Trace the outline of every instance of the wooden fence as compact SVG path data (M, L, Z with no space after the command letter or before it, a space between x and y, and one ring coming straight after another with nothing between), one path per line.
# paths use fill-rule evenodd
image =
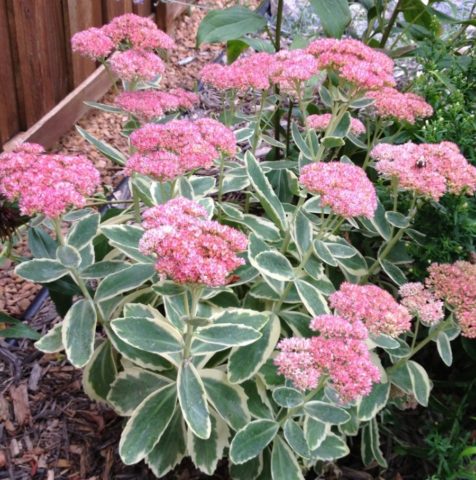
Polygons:
M93 26L100 26L110 21L113 17L129 12L145 16L155 15L159 28L169 31L174 19L183 8L176 4L160 3L155 7L153 0L144 0L140 3L135 3L131 0L0 0L0 145L6 142L18 133L28 130L95 71L97 66L92 61L71 53L70 38L74 33Z

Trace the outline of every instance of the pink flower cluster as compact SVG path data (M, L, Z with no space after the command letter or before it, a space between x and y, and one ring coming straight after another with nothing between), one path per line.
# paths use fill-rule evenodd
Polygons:
M153 20L130 13L116 17L108 24L102 27L103 32L112 40L117 48L122 47L127 47L137 49L155 50L160 49L170 49L174 47L175 43L171 37L159 29Z
M85 196L93 194L100 182L100 175L91 162L84 156L71 156L47 154L41 145L24 143L11 152L6 152L0 155L0 193L12 201L18 199L21 212L27 215L32 215L39 213L51 218L55 218L64 213L70 205L79 208L85 205Z
M264 90L270 88L271 84L270 78L274 69L274 56L268 53L260 52L249 56L240 58L230 65L224 65L213 63L205 65L201 71L200 76L203 82L212 85L218 89L223 90L231 89L243 91L249 89L257 89Z
M427 288L420 282L411 282L403 285L399 288L399 293L402 298L401 302L409 311L413 315L417 315L424 325L431 326L440 322L444 317L444 303L436 297L432 291Z
M318 65L313 56L299 49L293 50L281 50L275 54L275 66L272 75L273 82L278 85L284 90L290 92L295 92L300 88L300 84L308 80L317 73Z
M400 93L397 89L390 87L386 87L375 91L368 92L367 96L375 100L373 107L376 111L378 115L384 118L394 118L401 121L405 121L411 124L415 123L416 119L428 117L433 114L433 108L421 97L412 93Z
M151 81L161 74L165 71L165 64L158 55L150 51L130 49L122 52L118 51L113 54L109 61L110 68L118 77L127 82L144 81Z
M353 401L371 392L372 384L380 381L380 372L372 363L365 341L368 336L365 326L360 322L350 322L343 318L332 315L320 315L311 321L311 328L320 334L311 338L289 338L281 340L277 347L281 350L274 361L278 368L279 373L291 380L296 387L302 390L308 390L316 388L321 378L327 377L330 384L336 391L343 402Z
M157 28L156 24L148 18L142 17L132 14L126 14L115 18L108 24L100 28L93 27L75 34L71 40L73 51L90 58L96 60L105 58L115 50L120 51L127 49L152 50L173 48L175 44L172 38Z
M319 131L326 131L332 119L332 114L328 113L324 114L319 114L309 115L306 120L306 123L309 128ZM366 132L366 129L364 125L360 120L355 118L351 118L350 132L357 136L362 134Z
M469 338L476 338L476 265L465 261L458 261L453 264L432 264L428 270L430 274L426 281L427 286L433 291L436 296L444 300L453 307L457 319L461 328L463 335Z
M236 140L232 131L219 122L212 119L205 118L194 121L185 119L171 121L164 124L147 124L131 134L131 144L139 151L128 159L126 166L126 171L129 175L135 172L150 176L160 181L170 181L188 172L201 168L207 169L211 167L215 159L219 158L220 154L233 155L236 150Z
M71 38L72 50L83 56L89 57L93 60L104 59L115 49L115 45L111 38L104 33L103 29L93 27L77 33Z
M405 307L397 303L393 297L386 291L375 285L359 285L343 282L338 291L334 292L329 298L330 304L335 310L337 314L342 316L352 322L360 321L364 323L370 333L377 335L384 334L395 337L411 329L411 316Z
M201 80L221 90L232 89L243 91L249 89L257 89L264 90L269 88L273 84L280 85L283 89L293 91L300 82L306 81L316 74L317 64L314 58L302 50L283 50L273 55L261 52L252 54L239 59L230 65L208 64L201 70Z
M398 179L400 187L406 190L413 190L424 196L430 197L437 201L447 192L458 194L466 193L473 194L476 189L476 168L468 163L455 144L450 142L443 142L436 144L416 144L409 142L401 145L379 144L371 152L372 157L377 160L375 168L386 177L394 177Z
M115 98L115 104L125 111L141 119L150 120L154 118L163 116L165 113L181 109L190 109L199 102L197 94L178 88L166 92L154 90L149 90L127 91L120 94Z
M377 198L374 186L362 168L354 165L336 162L325 163L319 162L306 165L302 168L299 181L310 193L321 195L321 205L329 207L337 214L347 218L361 216L372 218L377 207Z
M178 283L197 284L213 287L225 285L230 282L230 274L237 268L246 262L236 255L247 248L247 237L238 230L207 219L207 213L205 209L195 202L182 197L178 197L163 204L150 209L145 212L143 225L146 230L139 244L140 251L147 255L153 255L157 257L156 268L159 273Z
M318 69L323 70L330 70L338 74L340 78L352 85L358 91L367 91L395 85L395 80L393 74L394 63L392 59L383 53L367 46L363 43L357 40L351 39L344 39L340 40L334 39L327 38L314 40L307 48L307 52L313 55L317 61Z

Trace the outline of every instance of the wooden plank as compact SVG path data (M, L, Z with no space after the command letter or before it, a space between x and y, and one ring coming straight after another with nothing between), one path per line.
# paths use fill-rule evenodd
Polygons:
M174 20L189 8L189 6L182 4L175 3L171 3L159 1L156 8L156 22L159 28L164 31L168 33L172 33L174 25Z
M14 71L14 65L10 43L6 0L0 0L0 86L0 103L1 107L0 112L0 143L4 143L16 133L20 130L19 112L17 104L17 98Z
M133 11L132 4L133 6L132 0L102 0L103 14L103 23L107 23L111 21L114 17L119 16L125 13L129 13Z
M64 29L62 6L60 2L47 0L10 0L13 7L16 41L18 56L20 63L19 70L22 92L21 101L24 107L26 126L32 125L48 111L56 105L68 93L68 65L66 51L66 41Z
M97 65L91 60L71 51L70 39L77 32L93 27L100 27L102 24L102 10L100 1L82 0L63 0L67 48L68 59L72 73L72 78L74 87L78 86L81 82L96 70Z
M141 16L148 16L153 12L152 1L153 0L143 0L142 3L134 3L133 6L133 13L134 13Z
M18 143L25 142L32 142L41 144L47 148L49 148L55 144L63 134L69 131L72 127L90 108L84 104L84 101L94 101L100 99L108 91L111 86L111 77L102 65L91 75L49 112L29 129L25 132L21 133L12 139L3 146L5 151L12 150Z

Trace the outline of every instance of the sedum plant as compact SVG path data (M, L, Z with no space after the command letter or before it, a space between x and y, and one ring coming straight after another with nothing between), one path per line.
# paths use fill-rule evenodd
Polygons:
M475 266L466 262L430 266L428 278L420 283L407 283L405 272L411 262L405 246L422 238L411 226L417 210L427 202L437 202L447 190L459 195L475 193L476 173L453 143L400 145L378 143L386 122L410 121L432 113L423 99L395 91L392 59L354 40L324 40L313 41L307 50L252 54L229 66L207 66L202 78L223 92L225 124L213 119L170 119L165 112L190 107L196 98L157 90L158 82L146 83L122 76L126 90L113 108L98 104L99 108L128 113L129 152L121 152L82 130L82 134L106 156L124 166L134 199L115 201L94 193L100 175L86 158L46 154L39 146L24 144L0 157L0 193L18 202L23 213L35 216L30 225L29 243L33 258L18 264L16 273L28 280L71 291L75 299L62 320L35 344L42 352L63 352L74 366L84 369L84 389L93 399L107 404L126 419L118 450L126 465L145 460L157 477L163 476L188 455L200 470L212 475L219 459L227 455L232 479L302 480L307 471L348 455L348 439L359 435L363 462L387 466L379 441L380 414L388 405L415 402L427 407L433 383L414 356L427 345L435 343L444 364L452 363L451 341L461 334L475 337ZM101 32L124 53L134 41L135 18L115 21L123 29L117 38L108 27ZM276 139L266 134L272 124L270 113L278 103L290 106L284 134ZM243 113L243 94L251 90L260 95L254 113ZM285 152L284 160L260 159L258 152L274 148ZM96 206L109 204L115 207L98 214ZM246 121L246 127L233 128L237 119Z

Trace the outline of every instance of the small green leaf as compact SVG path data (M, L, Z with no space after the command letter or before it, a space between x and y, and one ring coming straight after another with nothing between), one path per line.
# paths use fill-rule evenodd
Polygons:
M350 419L350 415L343 409L321 401L310 401L305 404L304 407L305 412L310 416L320 421L334 425L338 425L346 422Z
M195 334L198 339L204 342L209 343L223 345L227 347L243 346L251 344L261 337L261 333L250 327L242 325L230 324L217 324L198 328Z
M406 228L408 227L410 223L409 219L402 214L398 212L394 211L389 211L385 212L385 217L388 222L389 223L393 226L400 229Z
M154 265L148 264L134 264L118 272L109 275L103 279L96 290L95 299L97 302L101 302L136 288L140 286L153 277L155 273L155 269Z
M253 189L265 211L281 230L286 230L286 218L284 208L272 187L269 181L264 174L259 164L254 156L250 152L246 152L245 156L245 160L248 177Z
M291 281L294 277L294 273L293 268L288 259L280 253L276 251L266 251L258 254L255 260L257 269L265 275L276 280L283 281Z
M119 338L128 344L136 348L160 355L170 353L181 352L183 348L183 342L182 337L178 331L171 325L163 320L135 317L126 317L113 320L111 326L113 330Z
M116 163L122 166L125 165L126 159L125 155L121 152L107 143L103 141L98 139L94 136L85 130L78 126L75 126L77 130L82 137L95 147L107 158Z
M79 250L85 247L94 239L97 234L99 226L100 220L100 214L92 214L85 217L75 223L67 237L67 244Z
M232 308L228 308L221 312L213 315L210 319L211 323L216 325L225 323L226 324L235 324L247 326L260 331L268 321L270 317L268 312L260 312L250 309Z
M304 480L300 467L295 456L285 442L278 436L274 439L271 460L271 464L272 480L279 480L284 479L289 480Z
M52 282L62 277L68 273L67 269L57 261L48 259L35 259L33 260L27 261L20 264L15 268L15 273L21 277L32 282L39 283L45 283Z
M363 427L361 438L361 450L363 463L368 465L375 460L382 468L387 468L387 463L380 449L380 444L378 426L376 419L375 418Z
M34 344L37 349L45 353L55 353L60 351L64 348L62 340L62 328L63 324L60 322L50 329L50 331L42 337ZM2 332L0 330L0 335Z
M440 332L437 337L436 341L437 345L437 349L441 359L447 366L451 366L453 360L453 356L450 341L446 332Z
M147 396L161 388L171 383L170 379L143 369L134 367L129 367L118 374L111 386L108 394L107 399L117 413L122 416L131 416L136 408L144 401Z
M207 398L204 386L199 374L192 363L187 360L181 364L178 372L177 381L178 396L183 415L186 422L189 427L198 438L205 439L209 439L211 432L211 422L207 402Z
M261 419L250 423L237 432L232 441L230 447L230 459L235 464L242 464L259 455L262 450L274 439L279 429L279 423L271 420Z
M273 315L261 331L262 337L258 340L250 345L233 349L230 355L228 365L228 377L231 383L240 383L252 377L261 367L265 363L272 353L276 344L279 339L280 331L280 323L278 317Z
M348 2L347 0L311 0L311 4L319 17L320 20L327 35L337 38L340 38L344 32L348 24L351 22L352 18Z
M105 226L101 226L100 230L102 234L106 236L109 240L110 245L116 248L131 258L142 263L152 263L154 258L141 254L138 248L139 242L144 233L143 229L139 227L131 225L107 225Z
M324 440L330 431L331 425L306 415L304 425L304 432L306 440L310 450L314 450L318 448Z
M159 441L146 457L146 462L156 477L162 477L176 466L180 462L187 452L185 427L180 409L176 409L170 422L165 431L160 438Z
M331 148L335 148L340 147L345 145L345 141L342 138L333 136L325 136L321 141L324 146L329 149Z
M56 255L57 242L50 237L44 230L39 227L33 227L28 230L28 246L34 258L47 258L54 259Z
M69 268L78 268L80 265L82 260L79 251L75 248L67 245L63 245L58 247L56 254L57 259L64 267Z
M96 263L87 267L81 271L81 277L87 279L97 279L102 278L107 276L121 271L130 266L130 265L124 262L120 261L110 261L104 260Z
M35 330L30 327L23 322L17 319L10 316L3 312L0 312L0 324L4 324L9 325L5 327L0 329L0 337L7 338L27 338L33 340L37 340L40 338L40 334Z
M119 453L122 460L126 465L137 463L147 456L158 442L166 429L173 416L176 406L176 385L172 384L164 387L149 395L140 405L128 421L123 431L119 445Z
M291 133L294 141L296 145L302 154L309 160L313 160L313 154L306 142L299 129L298 125L294 122L291 126Z
M83 367L90 359L93 354L97 320L96 311L93 302L83 299L76 302L69 310L64 318L62 332L62 341L69 361L76 367Z
M325 299L323 295L312 285L310 283L303 280L297 280L295 284L297 291L304 305L308 311L311 315L316 316L323 314L329 313L329 308Z
M216 369L205 369L199 372L202 378L209 401L218 413L229 425L233 430L238 430L247 424L251 418L247 403L247 397L242 387L238 385L231 384L223 371Z
M385 259L379 259L379 263L384 271L396 284L400 286L407 283L407 279L405 275L400 268L395 265L389 261Z
M378 383L373 385L371 392L366 396L362 398L357 408L357 414L361 422L368 421L375 417L386 405L390 394L390 383Z
M112 384L117 374L117 368L115 354L111 342L105 341L97 347L88 363L84 369L83 374L83 388L86 394L92 399L98 402L106 403L111 384Z
M197 47L204 43L213 43L222 42L235 39L238 39L248 33L254 33L266 28L266 19L257 13L243 6L236 6L219 10L213 10L209 11L200 24L197 33Z
M301 427L293 420L290 418L285 422L283 430L284 436L287 442L294 452L295 452L300 456L307 459L311 457L311 452L308 445L303 431Z
M425 369L421 365L411 360L408 363L408 370L410 375L410 379L412 387L412 391L418 403L427 408L432 386L432 384Z
M287 387L279 387L274 389L272 395L275 402L280 406L286 408L292 408L302 404L304 400L304 396L300 391L293 388Z
M328 247L322 240L317 240L313 242L314 252L318 258L329 265L336 267L337 263L331 251Z
M316 450L312 452L313 458L320 460L325 461L335 460L347 456L350 452L348 446L342 438L338 436L333 433L329 433L324 440Z

